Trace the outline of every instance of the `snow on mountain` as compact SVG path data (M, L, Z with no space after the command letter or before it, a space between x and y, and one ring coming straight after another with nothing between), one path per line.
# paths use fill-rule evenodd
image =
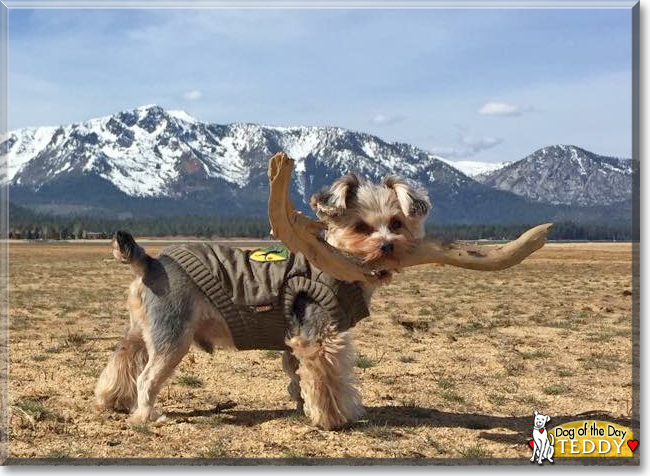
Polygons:
M509 165L467 161L451 162L408 144L386 142L378 137L337 127L284 127L239 123L221 125L202 122L183 111L167 111L157 105L149 105L108 116L70 125L13 131L0 144L2 159L8 162L8 181L13 202L38 209L67 213L82 209L87 213L178 216L187 214L210 215L265 216L268 198L267 163L272 154L283 150L296 161L292 197L298 210L308 211L309 196L346 173L353 172L375 182L390 174L396 174L426 189L433 201L435 220L440 223L530 223L574 216L571 210L558 208L546 203L589 205L612 203L629 198L631 186L629 162L599 156L571 146L556 146L543 149L523 160Z
M30 128L12 132L8 134L8 138L3 143L3 152L5 147L11 153L3 156L3 162L7 160L7 175L6 180L11 181L19 170L34 157L41 150L49 143L55 130L55 127L42 127L40 128Z
M527 157L497 170L473 176L478 181L493 188L511 192L536 201L554 204L561 204L585 206L607 205L631 199L632 183L632 160L602 156L572 145L557 145L540 149Z
M264 175L268 157L279 150L286 151L296 162L297 181L301 194L306 194L320 178L312 176L314 170L322 167L342 173L354 170L374 180L390 173L398 173L414 180L433 182L440 179L454 186L467 182L468 178L440 161L439 157L405 144L389 144L374 136L335 127L280 127L238 123L225 125L203 123L183 111L166 111L154 104L110 116L55 128L44 128L14 131L3 144L11 172L7 178L11 184L38 189L65 176L91 175L105 179L127 195L135 197L168 197L182 194L189 181L194 188L209 179L220 180L240 188L248 186L260 172Z
M499 162L495 163L475 161L463 160L456 161L444 159L440 159L470 177L491 172L500 169L509 164L509 162Z

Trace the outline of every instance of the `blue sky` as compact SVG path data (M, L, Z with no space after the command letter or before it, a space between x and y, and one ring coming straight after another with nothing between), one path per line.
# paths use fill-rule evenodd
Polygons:
M168 109L182 109L202 120L219 123L250 122L280 125L334 125L375 134L389 141L405 141L455 160L503 161L520 159L538 148L557 143L578 145L605 155L631 156L631 10L515 10L427 10L9 10L9 128L77 122L154 102Z

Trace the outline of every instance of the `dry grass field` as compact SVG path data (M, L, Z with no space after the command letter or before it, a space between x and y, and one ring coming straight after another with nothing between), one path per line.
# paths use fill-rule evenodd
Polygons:
M194 348L162 390L158 404L170 420L162 426L131 426L123 413L96 414L92 411L93 386L127 323L125 293L131 278L130 270L112 259L108 245L86 244L10 244L10 398L9 457L388 457L393 458L530 457L528 443L534 409L553 416L551 425L584 418L584 413L597 413L600 418L628 425L631 411L631 244L551 244L511 270L487 273L435 266L415 267L397 276L392 284L380 290L373 302L372 315L355 328L358 372L367 413L363 420L339 432L324 432L310 426L289 401L279 352L261 351L204 353Z

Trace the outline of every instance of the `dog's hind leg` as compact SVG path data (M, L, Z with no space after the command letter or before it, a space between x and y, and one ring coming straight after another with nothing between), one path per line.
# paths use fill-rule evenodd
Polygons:
M334 325L319 339L309 339L302 335L291 338L287 343L300 364L296 373L300 376L301 395L304 400L304 411L315 425L327 430L336 429L356 420L364 413L360 394L357 388L353 370L354 366L354 352L349 332L338 332Z
M283 368L285 372L290 378L290 382L287 389L292 400L296 401L297 405L297 409L300 413L304 413L304 401L301 395L300 384L300 378L296 372L299 364L298 360L292 355L290 351L283 351Z
M134 424L142 424L158 420L161 415L154 409L154 403L163 384L168 377L172 375L173 371L187 353L193 340L193 336L189 332L177 341L177 346L167 351L158 351L153 348L147 364L137 380L137 408L130 417L129 421Z
M166 295L162 298L147 290L144 294L144 300L147 311L147 316L150 324L143 337L147 347L149 359L141 374L137 377L137 407L129 419L130 423L137 424L147 423L158 420L160 415L155 411L154 404L160 390L166 379L171 376L176 367L187 353L194 339L194 329L187 323L191 318L192 310L188 297L182 286L172 286L173 289L180 289L178 296L172 296Z

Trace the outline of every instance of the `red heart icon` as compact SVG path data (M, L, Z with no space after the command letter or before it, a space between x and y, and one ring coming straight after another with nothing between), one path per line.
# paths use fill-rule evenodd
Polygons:
M541 434L542 433L544 432L544 431L543 427L542 429L539 430Z
M628 440L627 443L628 447L634 452L639 443L638 440Z
M533 440L529 440L528 443L532 450L533 446L534 448L534 444Z

